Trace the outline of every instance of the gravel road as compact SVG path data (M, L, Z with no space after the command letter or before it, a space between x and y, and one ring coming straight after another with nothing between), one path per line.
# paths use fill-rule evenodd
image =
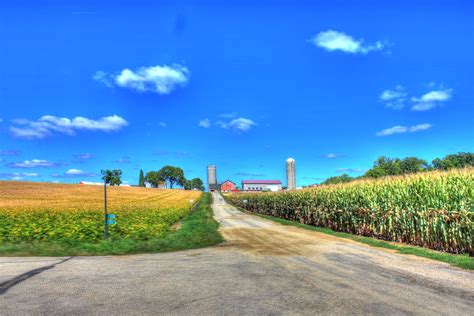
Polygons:
M59 315L106 314L134 315L147 314L203 314L207 315L262 314L402 314L437 315L474 315L474 273L431 260L396 253L319 233L281 225L243 213L224 202L220 195L214 194L213 208L222 233L227 242L217 247L172 253L123 256L49 258L21 257L0 257L0 315L30 314Z

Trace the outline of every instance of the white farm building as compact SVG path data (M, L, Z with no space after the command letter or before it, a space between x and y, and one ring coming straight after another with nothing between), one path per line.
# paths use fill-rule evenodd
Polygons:
M280 180L243 180L242 183L242 190L245 191L281 191L282 189L282 184Z

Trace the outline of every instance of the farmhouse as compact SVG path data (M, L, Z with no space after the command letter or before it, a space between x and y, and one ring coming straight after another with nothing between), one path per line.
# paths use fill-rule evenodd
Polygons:
M242 190L245 191L278 191L282 190L282 184L280 180L243 180L242 183Z
M236 184L233 182L229 180L227 180L221 184L220 190L223 192L230 192L234 190L236 190Z

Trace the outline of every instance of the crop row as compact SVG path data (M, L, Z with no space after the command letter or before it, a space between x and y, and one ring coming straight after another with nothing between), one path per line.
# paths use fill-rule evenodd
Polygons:
M333 230L426 247L449 252L473 254L474 222L474 168L445 172L431 172L422 174L386 178L378 180L363 180L345 184L319 186L305 190L254 194L232 194L226 197L229 202L250 211L296 221L306 224L329 228Z

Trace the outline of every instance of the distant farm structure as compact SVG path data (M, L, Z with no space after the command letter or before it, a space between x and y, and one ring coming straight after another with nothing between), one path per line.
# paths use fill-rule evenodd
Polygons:
M287 188L288 190L292 190L296 189L296 183L295 164L295 159L291 158L288 158L286 161L286 172L287 184Z
M220 186L217 181L216 165L208 165L207 170L207 175L208 189L210 192L213 191L218 191L220 190Z
M212 164L207 166L207 183L209 191L234 192L242 190L243 191L251 192L270 191L274 192L283 190L283 188L281 180L242 180L241 184L241 188L237 187L236 183L230 180L219 183L217 179L217 169L215 165ZM293 190L297 189L296 182L295 159L289 157L286 161L286 181L287 187L284 189Z
M221 193L222 192L229 192L236 191L237 189L237 187L235 183L229 180L225 180L220 186Z
M245 191L281 191L282 189L282 184L280 180L243 180L242 183L242 190Z

